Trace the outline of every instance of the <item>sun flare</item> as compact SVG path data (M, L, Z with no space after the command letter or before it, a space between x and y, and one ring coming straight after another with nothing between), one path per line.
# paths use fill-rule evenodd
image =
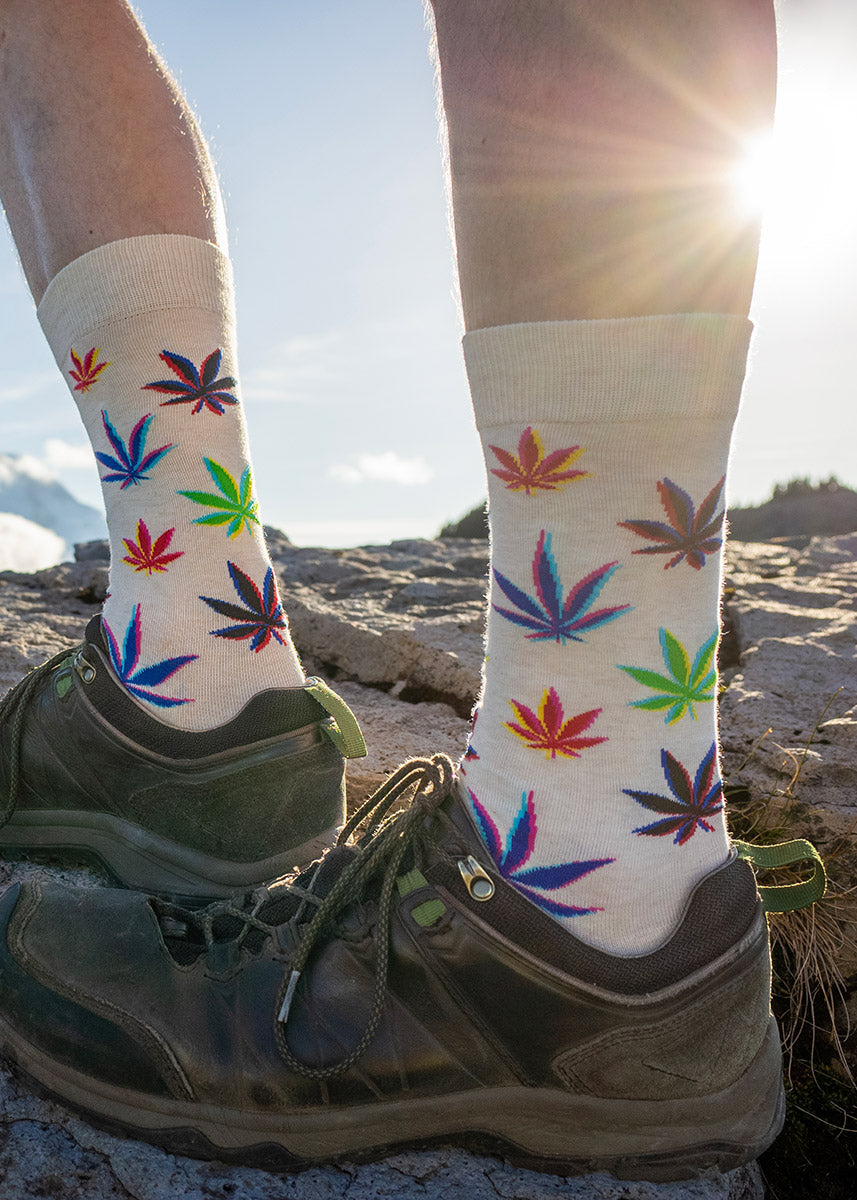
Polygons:
M732 183L735 201L742 213L749 217L761 215L768 207L781 185L785 182L780 150L774 135L770 133L756 135L746 141L744 151L733 170Z

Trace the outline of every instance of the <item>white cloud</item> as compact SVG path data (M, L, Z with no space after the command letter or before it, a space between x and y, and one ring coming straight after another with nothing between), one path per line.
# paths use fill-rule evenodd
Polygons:
M388 482L406 486L415 486L427 484L434 477L434 470L421 458L404 458L392 450L381 454L365 454L358 456L356 464L335 464L329 468L328 473L331 477L346 483L356 484L368 481Z
M93 453L89 443L79 443L73 444L58 438L48 438L44 444L42 460L49 469L57 471L72 470L91 470L93 466Z

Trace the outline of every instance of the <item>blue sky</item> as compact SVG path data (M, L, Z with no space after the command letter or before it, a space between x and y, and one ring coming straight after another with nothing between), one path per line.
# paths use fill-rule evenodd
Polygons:
M257 483L265 520L304 544L342 545L436 532L441 523L462 513L485 495L484 473L465 386L436 127L434 85L420 0L328 0L312 5L290 0L140 0L139 12L198 113L217 160L226 200L238 293L240 363ZM758 334L733 456L732 501L759 502L779 479L834 474L857 487L857 336L857 307L853 114L857 109L857 7L849 0L785 0L782 5L778 185L770 205L754 308ZM7 365L0 384L0 451L29 454L48 463L79 498L98 505L101 493L78 416L43 341L8 235L0 235L0 350Z

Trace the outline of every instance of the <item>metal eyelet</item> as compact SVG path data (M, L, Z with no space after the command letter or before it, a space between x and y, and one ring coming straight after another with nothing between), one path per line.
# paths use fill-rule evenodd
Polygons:
M74 659L74 669L85 684L91 683L96 678L96 668L83 657L83 653L81 650Z
M466 858L458 861L458 866L463 880L472 899L479 902L484 902L489 900L494 896L495 886L492 879L471 855Z

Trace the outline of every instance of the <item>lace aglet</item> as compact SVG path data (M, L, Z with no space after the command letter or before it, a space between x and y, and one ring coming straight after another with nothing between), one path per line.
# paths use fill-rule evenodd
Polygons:
M278 1015L278 1021L284 1024L287 1022L295 990L301 975L301 971L293 970L292 969L287 987Z

